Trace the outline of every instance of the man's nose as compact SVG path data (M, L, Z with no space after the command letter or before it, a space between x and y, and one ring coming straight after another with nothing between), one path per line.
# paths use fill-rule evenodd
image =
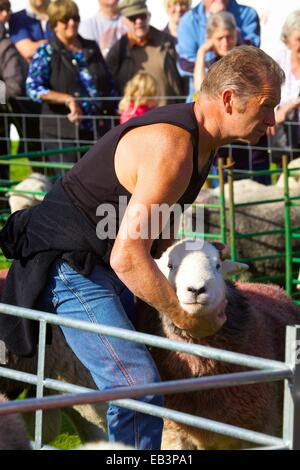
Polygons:
M272 127L275 126L276 122L275 117L275 113L274 109L273 109L269 111L266 117L265 122L268 126L268 127Z

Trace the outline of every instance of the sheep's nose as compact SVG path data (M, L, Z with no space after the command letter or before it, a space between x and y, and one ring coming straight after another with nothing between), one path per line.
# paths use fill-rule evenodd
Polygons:
M187 290L195 295L196 297L201 294L206 293L206 287L204 286L202 287L197 289L197 288L192 287L188 287Z

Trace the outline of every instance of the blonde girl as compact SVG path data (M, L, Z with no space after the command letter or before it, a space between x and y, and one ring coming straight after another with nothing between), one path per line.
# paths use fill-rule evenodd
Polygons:
M140 72L133 77L127 84L125 88L124 95L119 105L120 123L122 124L131 118L143 114L158 105L157 97L158 93L158 88L156 80L149 74L145 72Z

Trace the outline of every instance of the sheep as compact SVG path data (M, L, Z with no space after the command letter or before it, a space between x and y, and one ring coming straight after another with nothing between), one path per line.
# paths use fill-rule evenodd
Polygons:
M245 265L224 260L221 254L224 247L220 244L211 244L205 241L202 247L196 240L183 240L170 247L157 262L159 268L175 289L180 305L188 314L199 318L199 326L203 328L201 336L193 337L188 331L180 330L165 315L160 315L144 303L139 309L140 329L171 339L223 349L284 362L285 340L285 327L300 322L300 310L279 286L241 282L233 283L224 279L224 277L246 269ZM165 407L268 434L279 435L282 422L282 409L283 387L281 382L268 383L170 395L165 396ZM159 349L151 349L162 380L175 380L238 372L246 369L242 367L179 352ZM191 450L195 449L238 449L250 446L250 444L239 440L174 422L170 420L165 420L163 440L163 449Z
M52 188L52 184L50 180L47 176L35 172L30 174L27 178L16 185L14 189L19 191L42 192L48 192ZM12 213L18 210L25 209L35 205L42 201L44 197L43 195L37 195L22 193L15 193L11 192L7 194L11 211Z
M19 416L12 414L7 415L0 415L0 450L31 450L30 440L28 439L24 424ZM6 397L2 394L0 394L0 404L3 404L8 401Z
M235 208L235 225L237 234L262 232L279 229L284 229L285 224L284 217L284 202L279 202ZM236 238L236 245L238 258L259 257L269 255L277 255L285 252L285 237L284 232L250 238ZM260 200L283 199L282 176L274 186L267 186L251 180L240 180L234 182L234 195L235 203L253 202ZM249 263L249 270L243 274L242 280L248 280L252 277L277 276L285 272L285 257L281 258L257 260ZM218 209L205 209L204 216L205 231L216 233L220 227L220 217ZM219 203L219 188L201 191L196 200L197 204ZM290 176L290 196L300 196L300 181L298 176ZM299 207L290 207L292 226L299 226ZM227 232L229 232L228 202L229 196L229 186L225 183L225 192L227 219ZM300 167L300 158L289 163L289 169ZM295 252L300 251L300 241L296 239L292 241ZM196 208L196 212L192 217L197 217L199 213Z

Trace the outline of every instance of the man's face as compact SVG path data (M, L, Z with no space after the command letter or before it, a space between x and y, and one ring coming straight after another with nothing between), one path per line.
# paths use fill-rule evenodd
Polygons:
M203 0L203 2L205 9L208 14L215 14L226 10L228 5L229 0Z
M50 2L50 0L29 0L30 6L35 9L38 10L45 9L49 6Z
M149 23L150 17L149 13L143 13L131 17L127 17L126 20L127 25L130 33L138 39L144 39L147 35L149 31Z
M235 102L233 106L232 119L232 128L236 134L237 138L253 145L257 143L267 131L268 127L273 127L275 124L274 108L280 103L280 88L278 89L270 84L265 84L261 89L261 93L258 95L251 96L245 104L240 98L236 97L234 99Z

